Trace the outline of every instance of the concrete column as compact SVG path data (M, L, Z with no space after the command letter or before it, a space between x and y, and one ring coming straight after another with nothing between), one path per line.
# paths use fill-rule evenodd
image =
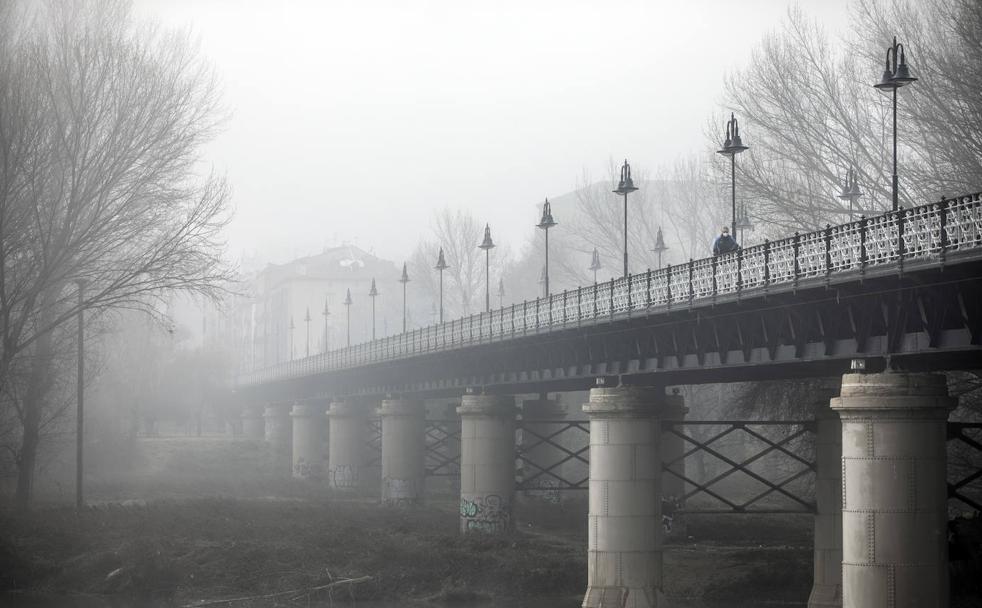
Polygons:
M684 507L685 483L682 478L668 472L663 472L662 483L662 523L666 539L679 540L686 540L686 530L684 514L676 512ZM663 465L682 458L685 451L685 439L665 427L660 434L659 449ZM678 389L673 389L672 394L666 395L662 415L665 420L683 421L688 410L684 404L684 399ZM684 459L668 466L669 470L684 476L686 471Z
M285 475L291 470L292 450L292 427L289 414L290 408L289 404L272 404L266 407L264 415L265 423L265 440L269 445L272 456L274 470L277 474L281 473Z
M830 409L829 404L832 398L838 391L830 387L823 387L818 390L816 414L816 479L815 483L816 509L814 524L813 586L809 597L808 608L842 607L842 428L838 414Z
M526 487L524 496L548 502L559 503L562 495L558 489L560 482L553 475L562 475L561 466L557 466L548 473L542 471L562 461L565 456L564 452L556 447L543 441L542 437L548 437L559 430L562 426L550 421L563 420L566 416L566 411L558 401L545 398L523 400L522 407L523 426L522 441L524 454L522 472L524 478L531 480ZM550 440L562 446L563 436L559 435Z
M353 489L361 487L367 476L367 408L352 401L336 401L331 404L327 413L330 420L329 429L329 448L328 479L330 487L338 489Z
M414 505L422 502L425 476L425 409L422 401L403 399L387 399L382 401L380 412L382 429L382 482L381 499L383 504L392 505Z
M949 603L946 523L946 425L948 413L957 402L948 396L946 380L942 375L898 372L875 374L844 374L839 398L832 400L832 409L840 414L842 425L842 460L843 608L945 608Z
M292 466L293 477L299 479L319 480L323 478L324 468L324 406L309 403L303 404L294 404L291 414L293 421L292 429L293 435Z
M516 410L513 397L493 395L468 395L463 396L461 404L457 410L461 417L461 472L460 476L461 498L460 504L461 528L462 533L482 532L492 534L504 533L513 527L512 509L515 481L515 437L514 422Z
M262 406L250 405L244 408L241 414L242 420L243 434L245 438L249 439L262 440L265 436L265 424L263 416Z
M590 417L590 461L588 537L588 588L582 604L583 608L647 608L663 605L662 586L661 467L658 443L665 399L663 388L624 386L591 389L589 402L582 407Z

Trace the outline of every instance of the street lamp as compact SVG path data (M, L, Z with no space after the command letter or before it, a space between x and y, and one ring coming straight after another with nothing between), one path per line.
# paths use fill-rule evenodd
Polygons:
M854 209L855 203L863 194L858 185L858 177L853 167L851 165L844 178L841 192L837 197L843 200L848 200L849 204L849 217L851 222L854 216Z
M77 387L77 420L76 441L77 445L76 460L76 510L81 511L83 504L83 449L84 427L84 314L83 300L84 292L87 281L83 279L76 279L78 303L77 319L78 331L77 376L76 381Z
M328 331L329 329L328 318L331 314L328 307L328 301L325 297L325 303L324 308L321 314L324 318L324 341L323 352L328 352Z
M503 282L503 277L500 277L499 280L498 292L499 300L499 308L503 308L503 300L505 296L505 290Z
M372 340L374 341L376 338L376 312L375 299L379 294L379 293L376 287L376 283L374 278L372 278L371 286L370 290L368 294L372 299Z
M443 278L443 272L448 266L445 260L443 248L441 247L439 251L438 261L435 267L439 272L440 296L439 319L440 324L443 324L444 314L444 301Z
M310 325L311 319L309 305L306 309L306 314L304 320L306 324L306 341L305 356L308 357L310 356L309 342L310 336Z
M741 204L740 211L735 225L736 229L740 231L739 238L740 243L744 242L746 232L753 230L753 225L750 220L746 210L746 203Z
M351 343L350 338L350 312L352 303L352 299L350 289L349 287L346 291L346 297L343 303L346 307L347 311L346 312L346 346L350 347Z
M597 274L598 270L602 268L597 248L593 248L591 264L589 269L593 271L594 277L594 283L597 284Z
M540 275L538 282L543 295L542 297L547 297L547 271L546 266L543 266L541 270Z
M294 344L295 328L294 317L291 313L290 318L290 327L289 325L290 333L290 360L292 361L295 357L295 349Z
M542 216L537 228L545 230L545 258L544 275L545 297L548 297L550 293L549 284L549 275L548 271L549 261L549 238L548 240L549 229L558 224L554 220L551 211L551 205L546 197L543 207Z
M918 80L911 75L905 59L905 51L903 45L894 38L892 46L887 47L885 65L885 69L880 82L872 86L882 91L892 90L893 130L893 163L892 186L892 207L894 211L899 210L899 183L897 169L897 89Z
M662 228L658 227L656 234L654 249L651 250L658 255L658 269L662 268L662 255L668 248L664 242Z
M489 258L490 250L495 247L490 231L489 224L486 224L483 241L478 247L486 251L486 311L490 313L490 298L489 281L490 271Z
M410 281L407 270L407 265L404 261L402 272L399 282L403 284L403 325L402 330L404 334L407 329L406 311L407 309L407 283Z
M749 148L743 144L739 134L739 127L738 122L733 113L731 113L731 119L726 123L724 147L717 151L720 155L731 157L731 234L736 235L736 200L735 177L735 161L736 155L743 152Z
M628 277L628 218L627 195L632 192L636 191L638 188L634 186L631 176L631 170L626 158L621 169L620 181L617 189L612 192L623 195L624 201L624 242L623 265L623 271L624 277Z

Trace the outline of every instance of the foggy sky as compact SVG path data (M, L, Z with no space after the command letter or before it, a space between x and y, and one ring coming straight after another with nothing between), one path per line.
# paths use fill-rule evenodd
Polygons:
M492 225L496 241L517 251L534 229L536 202L571 191L585 170L596 179L604 177L608 160L628 158L633 166L652 170L702 148L709 119L723 110L723 74L746 65L753 48L785 18L790 0L584 1L432 1L136 0L137 15L171 26L189 26L222 79L225 105L233 112L224 132L206 149L206 160L230 179L236 216L228 232L230 256L237 260L244 254L275 262L320 251L325 245L353 242L388 259L404 261L427 228L435 208L464 206ZM798 3L834 36L848 28L847 0L806 0ZM752 129L742 124L745 141L753 142Z

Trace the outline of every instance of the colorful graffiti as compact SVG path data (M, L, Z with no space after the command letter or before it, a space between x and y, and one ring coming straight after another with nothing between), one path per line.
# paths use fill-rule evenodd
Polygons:
M507 531L511 524L511 509L510 500L507 500L496 494L482 496L462 497L460 505L461 529L465 532L481 532L491 534L498 534Z

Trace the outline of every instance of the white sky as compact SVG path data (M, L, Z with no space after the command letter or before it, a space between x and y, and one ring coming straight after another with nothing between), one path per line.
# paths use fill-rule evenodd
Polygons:
M713 112L721 112L723 75L744 65L763 34L776 29L785 17L790 0L558 1L383 0L136 0L137 13L168 25L189 26L223 79L225 102L234 113L226 129L207 150L207 159L231 181L236 216L229 230L229 253L279 261L347 240L395 261L405 259L427 229L434 210L447 206L467 207L492 226L496 242L519 248L537 220L531 205L573 189L583 171L602 178L609 158L628 158L634 167L654 169L702 147L704 129ZM804 0L797 2L834 34L847 28L847 0Z

